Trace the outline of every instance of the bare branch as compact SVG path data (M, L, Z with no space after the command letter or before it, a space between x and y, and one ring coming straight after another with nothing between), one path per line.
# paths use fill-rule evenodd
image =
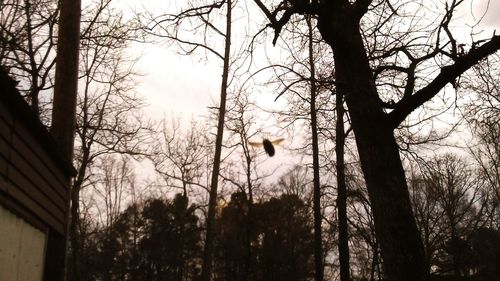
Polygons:
M275 35L272 42L274 46L275 45L283 27L288 23L291 17L295 14L304 14L317 15L320 9L320 5L318 2L314 1L311 2L298 0L288 1L285 0L278 5L272 13L260 0L254 0L257 5L263 12L270 22L270 23L267 25L275 30ZM277 16L281 12L283 12L281 18L278 19Z
M467 70L488 56L494 53L500 49L500 36L494 36L490 41L479 47L470 51L469 53L457 59L454 64L442 68L440 74L430 83L425 87L421 89L414 94L406 97L401 100L393 111L388 115L389 119L389 123L392 128L396 128L411 112L435 96L439 91L443 89L445 85L452 82Z

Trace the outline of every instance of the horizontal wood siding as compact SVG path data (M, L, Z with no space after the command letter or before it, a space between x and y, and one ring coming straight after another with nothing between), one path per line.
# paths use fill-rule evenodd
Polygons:
M5 175L7 171L7 162L9 151L10 150L8 142L4 137L4 136L2 132L2 120L0 117L0 175ZM0 186L0 190L2 188L1 184Z
M67 212L67 199L69 195L69 182L70 176L66 170L62 168L51 153L57 153L43 145L48 141L39 139L48 135L41 136L32 131L33 124L27 124L26 119L16 115L12 108L0 102L0 199L5 198L18 203L18 208L24 208L21 213L26 211L30 213L52 229L61 234L65 234L65 224Z
M31 181L37 184L43 192L51 195L51 200L58 205L64 210L65 206L66 191L60 171L56 169L49 157L44 154L40 155L43 152L35 141L28 145L21 138L21 136L14 134L12 145L17 149L12 151L10 160L14 166L18 168L19 171L29 176Z

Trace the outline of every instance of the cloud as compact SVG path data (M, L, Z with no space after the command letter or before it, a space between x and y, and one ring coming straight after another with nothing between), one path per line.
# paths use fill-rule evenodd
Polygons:
M207 107L213 105L213 96L217 97L220 80L220 70L215 66L211 66L204 63L196 61L189 57L176 54L167 47L148 44L147 46L136 46L136 53L142 53L139 61L137 65L137 70L144 75L139 80L137 91L146 98L149 105L148 114L152 115L156 118L160 118L165 114L169 114L206 115Z

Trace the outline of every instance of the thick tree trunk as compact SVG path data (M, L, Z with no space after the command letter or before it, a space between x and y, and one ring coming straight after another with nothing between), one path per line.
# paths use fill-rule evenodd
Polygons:
M60 12L57 51L53 109L52 116L52 123L50 131L53 136L61 147L61 150L64 156L68 161L72 162L73 158L73 149L75 129L76 111L76 104L78 84L78 65L79 57L81 2L80 0L66 0L59 3ZM66 265L66 253L68 233L66 233L65 240L61 239L58 246L66 250L61 252L63 262L57 265L58 269L58 278L54 278L50 273L45 273L45 280L64 280ZM73 196L74 191L68 191L67 209ZM71 216L66 215L66 219L67 231L69 231L69 217ZM52 258L48 258L47 267L52 267ZM71 186L71 182L68 182L68 186Z
M55 81L51 133L61 146L64 156L72 162L75 127L76 104L78 83L78 72L80 29L81 0L67 0L65 1L60 1L60 14L57 51Z
M319 18L319 28L323 37L332 48L334 54L336 81L338 90L344 94L356 139L360 159L369 195L375 222L376 236L380 244L384 267L387 277L393 281L419 281L426 280L427 276L424 264L424 252L419 234L411 208L405 176L392 128L378 101L376 89L372 81L372 73L359 29L358 18L351 9L338 5L327 8Z

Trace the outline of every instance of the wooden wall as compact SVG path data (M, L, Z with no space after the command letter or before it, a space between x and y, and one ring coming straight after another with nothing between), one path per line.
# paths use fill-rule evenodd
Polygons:
M45 128L38 120L24 101L14 89L6 89L4 80L0 85L2 90L0 97L0 201L12 201L10 205L17 203L21 205L16 211L23 213L27 212L32 214L23 214L29 216L33 215L43 224L55 230L61 234L65 233L65 226L67 211L67 201L69 193L69 181L71 174L71 167L64 160L58 152L57 147ZM19 210L22 206L26 210Z
M66 226L67 225L71 177L75 176L75 171L68 160L64 158L54 140L15 88L16 84L6 74L0 66L0 205L38 229L47 234L47 246L45 258L44 280L56 281L63 280L65 248Z

